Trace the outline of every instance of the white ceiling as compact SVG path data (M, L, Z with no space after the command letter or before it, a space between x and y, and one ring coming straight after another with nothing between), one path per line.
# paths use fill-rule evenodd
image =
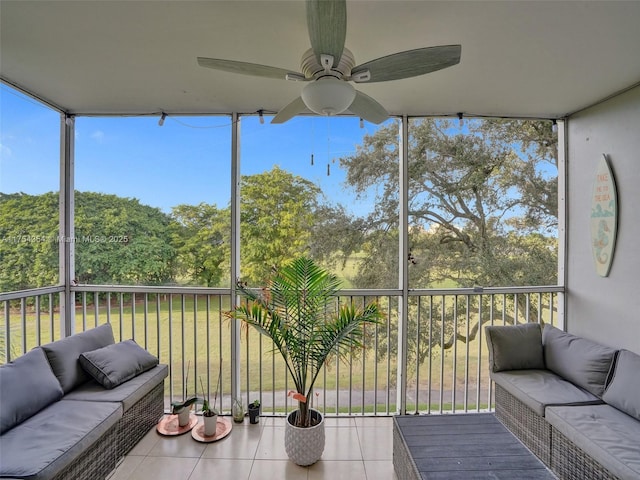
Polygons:
M276 111L298 96L303 84L215 71L197 66L196 56L233 59L299 71L301 54L310 47L306 26L305 7L303 1L132 1L58 1L0 0L0 74L3 80L25 89L73 114L214 113ZM459 1L347 0L347 47L354 53L357 64L392 53L427 46L462 43L462 56L460 65L415 78L368 85L359 83L356 88L378 100L391 114L456 114L558 118L586 107L640 82L640 1Z

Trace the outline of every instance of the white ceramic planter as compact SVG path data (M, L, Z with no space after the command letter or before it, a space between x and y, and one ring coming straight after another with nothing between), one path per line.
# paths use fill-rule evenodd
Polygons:
M306 428L295 427L292 422L298 412L297 410L288 415L285 427L285 449L291 461L300 466L305 466L313 464L319 460L324 450L325 442L324 418L321 413L311 408L310 413L315 417L320 418L320 422L314 426Z
M212 436L216 434L217 426L217 421L218 415L208 416L203 415L204 427L204 436Z
M189 424L190 420L190 408L183 408L177 413L178 417L178 423L180 427L183 427Z

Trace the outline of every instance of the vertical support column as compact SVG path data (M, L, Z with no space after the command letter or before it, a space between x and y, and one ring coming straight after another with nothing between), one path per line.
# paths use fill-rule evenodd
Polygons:
M240 275L240 181L241 177L240 170L240 116L236 113L232 113L231 178L231 198L230 202L231 210L231 295L232 308L236 301L237 291L236 286L236 282ZM232 399L239 399L241 382L240 375L240 329L238 320L231 320L231 391Z
M74 201L74 143L75 117L64 113L61 117L60 144L61 144L60 165L59 214L59 282L64 286L64 290L60 295L60 333L61 339L75 332L75 306L74 295L71 291L71 285L75 277L75 246L74 215L75 206Z
M558 182L558 283L566 288L567 281L567 255L568 235L566 218L568 210L567 200L568 196L568 185L567 176L568 170L567 157L568 142L567 144L568 120L557 121L558 131L558 159L557 157ZM565 293L558 293L557 306L558 304L557 327L561 329L566 329L566 310Z
M409 252L408 243L408 124L408 117L404 115L400 126L399 165L399 223L400 227L399 244L399 287L402 291L398 309L398 343L397 390L397 409L400 414L406 414L407 370L407 336L408 314L408 256Z

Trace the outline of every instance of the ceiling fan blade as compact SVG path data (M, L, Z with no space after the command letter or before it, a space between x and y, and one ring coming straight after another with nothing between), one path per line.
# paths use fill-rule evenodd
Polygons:
M359 91L356 91L356 97L348 109L350 111L354 114L374 124L379 124L389 118L389 114L384 107L371 97Z
M324 54L333 56L334 61L333 66L337 66L343 53L346 36L346 0L307 0L306 5L307 19L307 23L311 45L318 61L322 65L320 55Z
M202 57L198 57L197 60L200 66L228 72L240 74L285 80L288 74L292 74L296 76L301 76L300 80L304 79L304 75L284 69L268 66L232 60L218 59Z
M289 120L295 116L305 111L307 108L301 97L298 97L290 103L279 111L276 116L272 119L270 123L275 124L280 124L285 122Z
M352 68L352 79L356 82L380 82L408 78L432 72L458 64L461 56L461 45L447 45L421 48L402 52L375 59ZM370 74L370 79L359 80L357 74L368 70Z

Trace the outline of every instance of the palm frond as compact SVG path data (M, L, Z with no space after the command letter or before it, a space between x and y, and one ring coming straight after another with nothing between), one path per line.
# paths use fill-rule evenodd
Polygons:
M310 399L317 377L330 354L337 351L339 356L346 354L350 349L362 347L363 325L370 323L378 323L382 316L377 304L373 302L359 308L353 304L338 305L337 297L340 289L340 282L337 277L318 266L312 260L303 257L295 260L277 271L265 290L259 292L239 285L239 289L246 298L232 311L225 314L229 318L238 319L272 340L275 348L280 352L292 377L298 393ZM300 402L300 418L304 421L308 416L308 404Z

